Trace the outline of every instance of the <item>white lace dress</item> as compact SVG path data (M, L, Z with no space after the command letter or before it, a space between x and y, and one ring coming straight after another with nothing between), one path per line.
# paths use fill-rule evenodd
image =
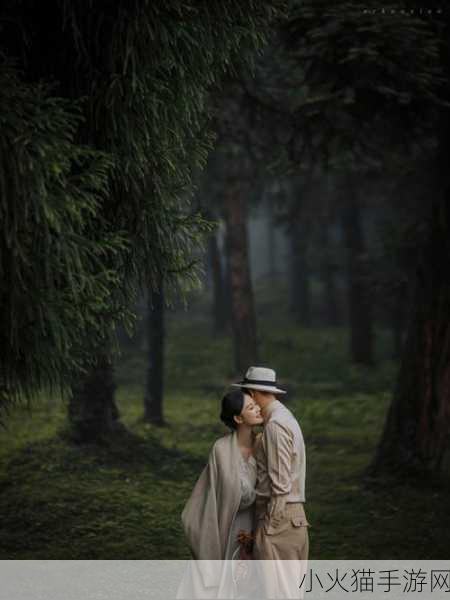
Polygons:
M252 455L246 460L241 453L240 460L240 472L241 494L241 499L238 511L234 520L230 534L226 555L226 559L230 560L237 557L233 556L239 545L237 538L240 529L252 531L254 527L254 504L256 496L255 488L257 476L257 470L256 461Z

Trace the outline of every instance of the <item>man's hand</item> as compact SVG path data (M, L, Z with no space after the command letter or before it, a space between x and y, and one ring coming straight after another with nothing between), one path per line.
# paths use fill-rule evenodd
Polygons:
M274 527L280 524L285 515L286 507L286 502L288 494L283 494L281 495L272 496L267 506L266 523L270 524Z

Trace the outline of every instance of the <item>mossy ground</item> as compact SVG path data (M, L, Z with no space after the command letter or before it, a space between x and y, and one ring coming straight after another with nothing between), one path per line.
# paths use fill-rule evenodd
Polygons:
M127 347L117 367L117 399L123 422L130 433L119 434L101 445L75 446L64 438L65 408L61 400L43 395L30 414L23 408L15 408L7 420L8 430L0 432L0 559L189 559L180 523L180 512L204 464L213 441L227 431L218 419L220 398L233 376L230 337L212 337L206 317L188 313L168 319L165 415L167 426L156 427L141 422L146 353ZM381 358L389 354L389 333L377 332L377 365L374 369L354 368L348 362L346 329L301 329L282 319L267 317L260 331L262 364L274 365L289 392L285 400L301 424L307 448L307 513L310 523L310 558L315 559L393 559L447 559L450 539L450 487L444 478L442 485L425 486L422 481L386 481L369 484L362 475L373 454L388 405L396 369L394 361Z

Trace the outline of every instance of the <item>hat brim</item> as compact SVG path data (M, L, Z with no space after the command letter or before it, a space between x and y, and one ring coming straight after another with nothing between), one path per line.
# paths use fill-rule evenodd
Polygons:
M271 392L275 394L285 394L288 393L284 390L271 386L266 386L257 384L245 383L246 384L233 383L232 386L247 389L255 389L255 390Z

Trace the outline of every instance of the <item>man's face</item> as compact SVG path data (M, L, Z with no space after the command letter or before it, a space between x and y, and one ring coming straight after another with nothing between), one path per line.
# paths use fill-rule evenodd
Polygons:
M253 389L248 389L247 392L253 399L260 408L262 409L274 399L273 394Z

